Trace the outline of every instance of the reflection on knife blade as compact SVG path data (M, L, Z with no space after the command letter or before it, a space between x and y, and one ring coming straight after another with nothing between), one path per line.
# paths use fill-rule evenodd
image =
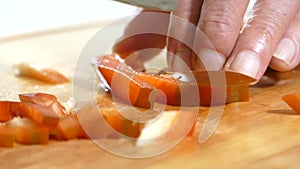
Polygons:
M199 71L195 70L197 71L185 72L171 72L167 71L167 73L171 75L175 78L181 81L186 82L191 82L196 81L199 86L211 85L216 86L220 85L224 85L223 79L225 82L226 80L226 85L229 86L244 84L248 84L257 81L253 78L236 72L226 71ZM218 78L220 83L217 83Z
M116 1L132 5L145 8L158 10L165 11L172 11L176 10L177 6L176 4L176 0L114 0Z

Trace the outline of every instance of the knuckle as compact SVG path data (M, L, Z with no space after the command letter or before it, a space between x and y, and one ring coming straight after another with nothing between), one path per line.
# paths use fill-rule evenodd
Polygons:
M263 39L264 39L267 41L271 41L275 40L277 34L281 32L278 31L284 31L287 26L289 25L289 21L286 19L285 15L281 13L277 13L271 12L264 16L258 16L261 18L256 20L255 17L248 21L247 26L248 27L261 35Z
M256 32L260 33L265 43L266 42L273 41L275 37L276 28L277 26L273 23L275 22L265 20L265 21L255 26L254 28Z
M282 34L283 34L289 25L292 18L294 18L295 9L296 4L292 3L291 1L287 1L286 3L283 1L277 1L271 5L267 6L268 5L260 4L263 3L259 1L259 2L251 15L246 22L246 27L244 28L248 29L249 28L252 32L260 34L262 38L269 42L273 40L277 40L280 36Z
M231 14L235 11L229 8L225 9L227 10L225 13L224 9L217 9L219 8L212 10L209 9L210 12L204 12L202 16L201 15L200 29L205 32L216 32L217 29L219 35L220 34L226 34L234 32L234 30L236 27L236 21L233 14Z
M216 31L217 31L219 35L224 34L230 34L236 31L237 23L238 23L237 19L237 15L235 7L229 3L228 4L224 4L220 3L222 4L217 4L211 5L206 8L204 8L200 19L200 29L205 32L208 33L216 33Z

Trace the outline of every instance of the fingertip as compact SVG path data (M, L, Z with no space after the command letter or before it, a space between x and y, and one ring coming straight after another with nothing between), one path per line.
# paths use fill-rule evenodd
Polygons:
M300 60L300 56L297 51L297 46L295 42L292 38L282 38L275 51L273 55L272 59L269 66L278 71L289 71L293 69L299 64Z
M225 70L229 71L233 71L249 76L253 78L258 79L261 77L261 69L262 65L259 56L255 52L247 50L245 50L238 53L235 57L231 57L227 62L225 65Z
M273 55L273 57L283 62L287 65L290 65L292 62L294 58L296 51L296 45L291 39L287 38L283 38L279 43Z

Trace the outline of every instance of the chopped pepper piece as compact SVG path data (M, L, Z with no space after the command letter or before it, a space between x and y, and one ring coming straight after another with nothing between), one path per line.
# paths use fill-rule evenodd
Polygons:
M44 128L46 127L40 126L38 125L31 120L27 118L14 118L14 119L8 122L8 125L14 129L15 135L15 141L22 144L26 144L30 145L35 144L47 144L49 139L49 134L48 129Z
M103 108L101 109L104 117L107 122L113 129L126 136L136 138L140 135L141 129L141 123L136 123L128 119L127 119L119 113L116 109L112 108Z
M31 64L23 63L21 63L15 66L17 71L16 71L18 76L23 76L37 80L47 83L52 84L62 84L67 83L70 81L66 77L57 71L53 69L44 68L40 68Z
M13 129L6 124L4 123L0 123L0 147L9 147L7 148L13 147L14 143L15 136L14 131Z
M12 119L12 115L10 113L10 102L8 101L0 101L0 122L5 122L11 119Z
M54 128L56 127L58 123L60 118L51 108L35 104L31 103L23 102L11 102L10 112L15 116L25 117L29 118L39 125L44 126L50 128Z
M61 105L61 104L54 95L49 94L45 93L27 93L25 94L19 94L19 98L21 101L22 102L26 102L35 104L51 108L59 117L64 117L67 113L65 107Z
M70 114L60 119L56 128L56 129L53 130L51 134L53 135L55 139L60 140L69 140L77 138L87 138L84 132L76 115L74 114Z
M283 99L296 113L300 114L300 94L290 94L288 95L283 96L282 100Z

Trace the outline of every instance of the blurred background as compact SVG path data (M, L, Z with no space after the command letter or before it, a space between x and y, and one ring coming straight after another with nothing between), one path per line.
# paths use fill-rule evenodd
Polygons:
M40 31L68 26L78 25L123 17L133 14L138 8L128 5L124 4L111 0L41 0L12 0L6 1L2 0L0 3L0 19L1 23L0 30L0 38Z

